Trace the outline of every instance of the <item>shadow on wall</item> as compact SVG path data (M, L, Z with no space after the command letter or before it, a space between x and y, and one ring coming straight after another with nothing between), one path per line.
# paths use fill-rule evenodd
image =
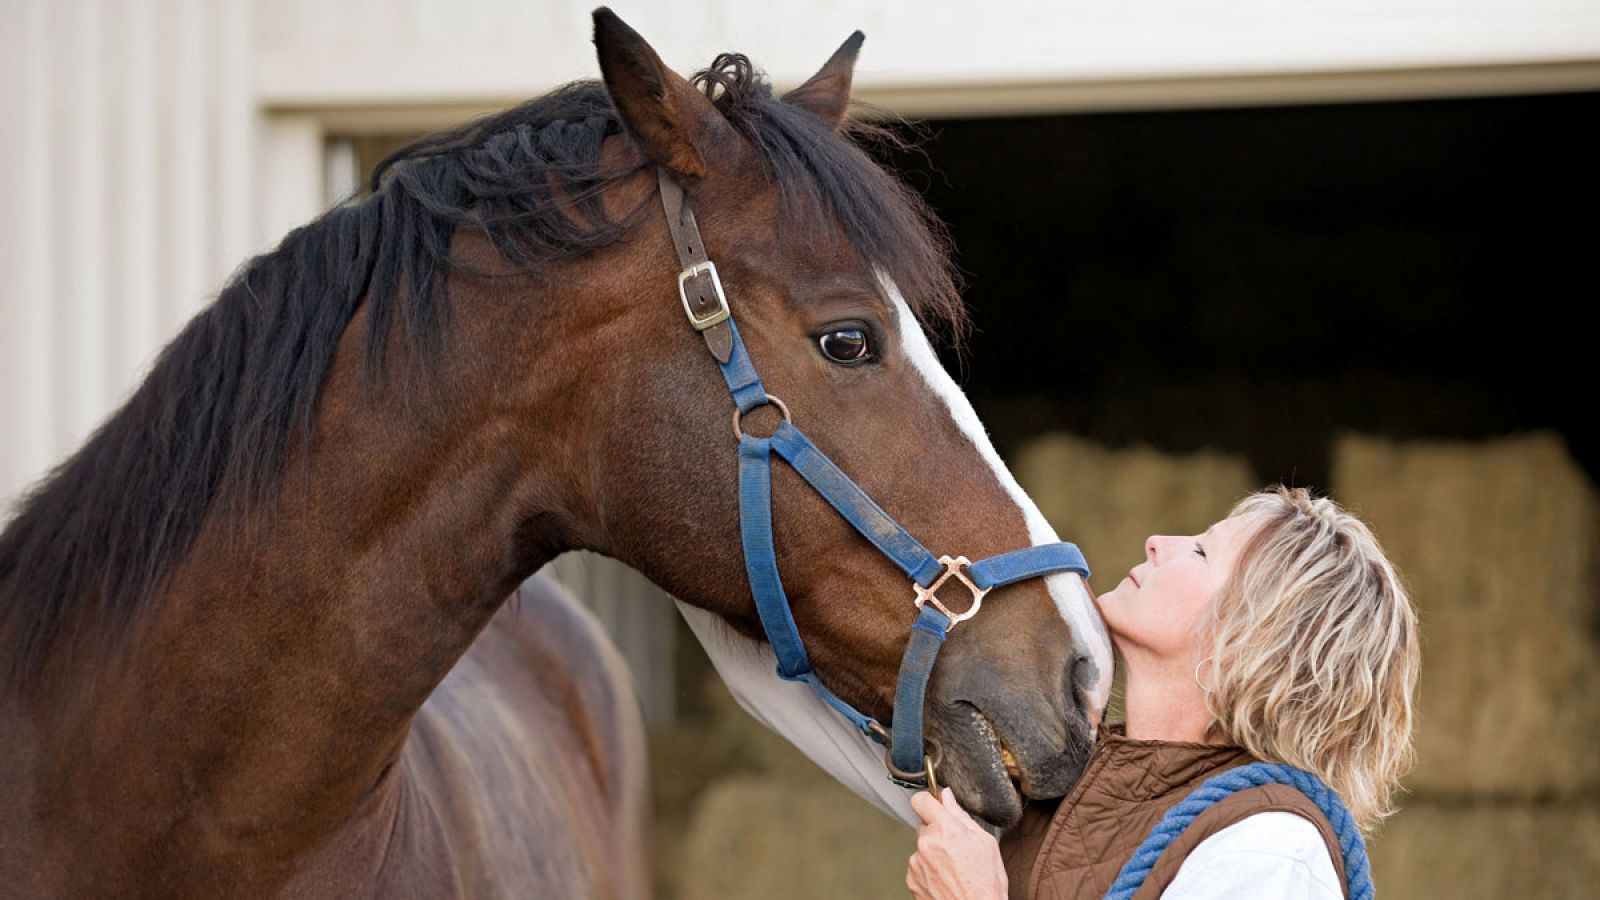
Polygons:
M1410 585L1422 620L1425 658L1420 690L1419 764L1408 780L1402 811L1370 842L1378 888L1385 897L1587 898L1600 880L1600 728L1600 588L1596 553L1600 511L1593 486L1556 435L1540 433L1484 442L1399 442L1342 436L1333 448L1333 496L1371 523ZM904 862L914 848L914 834L857 799L740 711L707 666L689 666L701 696L686 699L682 717L652 741L658 896L683 900L719 897L904 897ZM1107 587L1140 560L1148 532L1185 533L1206 527L1256 484L1244 458L1209 452L1178 456L1142 449L1112 450L1065 434L1050 434L1027 442L1014 457L1017 475L1063 536L1080 544L1097 568L1096 588Z

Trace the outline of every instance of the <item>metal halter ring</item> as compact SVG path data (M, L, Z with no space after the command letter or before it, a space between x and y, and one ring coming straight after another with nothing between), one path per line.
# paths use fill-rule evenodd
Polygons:
M949 619L949 628L953 629L956 624L972 617L978 612L989 588L979 588L962 569L970 565L970 561L964 556L951 557L942 555L938 560L946 569L929 587L925 588L918 584L912 583L916 592L915 605L920 611L926 603L930 603ZM936 593L952 576L968 588L972 595L972 603L969 608L958 614L951 611L937 598Z
M763 404L753 407L750 411L757 409L762 405L774 405L780 413L784 422L791 422L790 412L786 405L775 395L767 394ZM743 436L741 422L745 412L740 410L736 407L733 412L732 423L734 433L737 439L742 440Z
M920 789L925 788L938 796L940 788L934 769L942 762L942 748L934 737L928 736L924 738L926 747L932 752L924 754L924 770L920 772L906 772L897 768L894 764L892 756L893 752L891 747L885 747L885 764L890 774L891 780L904 787Z

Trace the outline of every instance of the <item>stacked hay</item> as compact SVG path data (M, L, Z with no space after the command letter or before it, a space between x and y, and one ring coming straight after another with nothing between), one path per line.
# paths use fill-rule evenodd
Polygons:
M1588 896L1600 878L1600 660L1600 586L1597 582L1597 506L1594 488L1555 435L1539 434L1477 444L1407 443L1348 437L1336 445L1334 483L1338 498L1372 525L1409 585L1422 623L1423 667L1419 688L1418 766L1407 780L1406 808L1377 836L1373 848L1380 889L1391 895L1472 897L1533 896Z
M1538 435L1478 444L1398 444L1366 438L1345 438L1336 445L1334 476L1338 498L1372 525L1411 588L1424 631L1423 671L1419 688L1418 766L1406 784L1416 794L1571 795L1600 785L1600 649L1597 645L1596 502L1594 490L1555 435Z
M904 863L915 847L915 831L889 818L835 782L788 743L743 713L713 672L704 683L703 711L656 736L651 750L655 784L656 896L681 900L739 897L787 898L904 896Z
M1521 897L1542 900L1593 898L1600 883L1600 807L1592 803L1571 805L1495 804L1457 806L1415 797L1368 844L1379 898L1450 898L1454 900L1501 900Z
M1013 467L1018 480L1064 540L1074 542L1083 550L1094 572L1092 584L1097 592L1113 589L1131 567L1143 561L1145 540L1152 534L1198 534L1222 516L1255 485L1251 469L1242 458L1212 451L1176 456L1145 448L1113 450L1067 434L1048 434L1027 443L1016 456Z
M840 785L819 774L818 778L787 781L747 775L720 782L701 799L686 846L678 895L681 900L720 900L732 897L759 897L774 900L807 900L818 897L868 898L905 896L905 863L915 848L915 832L871 808Z

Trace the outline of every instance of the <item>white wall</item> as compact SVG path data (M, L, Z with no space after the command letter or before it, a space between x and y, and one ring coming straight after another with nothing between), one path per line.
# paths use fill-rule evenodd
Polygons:
M1600 85L1593 65L1580 75L1564 64L1600 58L1600 3L1595 0L1055 0L853 0L849 2L759 3L748 0L616 0L611 5L680 70L698 69L723 49L746 52L782 85L801 81L854 29L868 35L856 80L860 96L906 112L947 114L1155 104L1260 98L1262 77L1288 82L1264 96L1291 99L1318 75L1338 75L1339 90L1393 93L1415 76L1422 96L1451 88L1439 69L1460 75L1474 94L1520 83L1557 84L1577 78ZM259 7L258 76L263 99L275 106L363 106L374 102L503 104L525 98L543 87L594 74L589 17L592 0L407 0L329 3L324 0L281 0ZM1495 78L1470 77L1484 68L1495 69ZM1374 73L1377 77L1353 84L1354 73ZM1142 89L1154 81L1167 89L1153 93Z
M162 343L216 291L228 271L250 251L257 110L252 84L251 28L247 1L6 0L0 30L0 65L6 66L0 115L0 243L5 253L0 282L0 506L81 442L95 425L130 392Z

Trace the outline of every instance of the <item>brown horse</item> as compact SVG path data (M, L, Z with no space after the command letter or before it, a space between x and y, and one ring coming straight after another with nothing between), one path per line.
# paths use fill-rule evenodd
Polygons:
M586 547L627 562L694 607L726 667L761 634L741 562L731 402L675 294L679 266L656 191L658 166L684 183L760 373L816 442L912 532L938 551L977 557L1055 539L995 455L973 413L935 359L923 326L961 327L962 313L939 232L919 201L857 148L845 113L858 35L805 84L779 100L740 56L723 56L693 84L669 71L639 35L601 9L595 35L604 83L577 83L505 113L413 145L380 166L369 197L336 208L248 264L164 352L134 397L28 498L0 543L0 891L9 896L634 896L647 892L642 729L624 671L589 617L532 572L564 550ZM1077 777L1110 674L1109 651L1081 579L1064 574L995 590L978 616L952 632L927 694L928 729L944 746L942 773L968 807L1000 825L1019 816L1021 796L1059 796ZM911 583L782 466L774 474L777 553L797 621L822 679L857 707L885 719L912 618ZM804 730L794 710L744 670L746 698L780 728Z

